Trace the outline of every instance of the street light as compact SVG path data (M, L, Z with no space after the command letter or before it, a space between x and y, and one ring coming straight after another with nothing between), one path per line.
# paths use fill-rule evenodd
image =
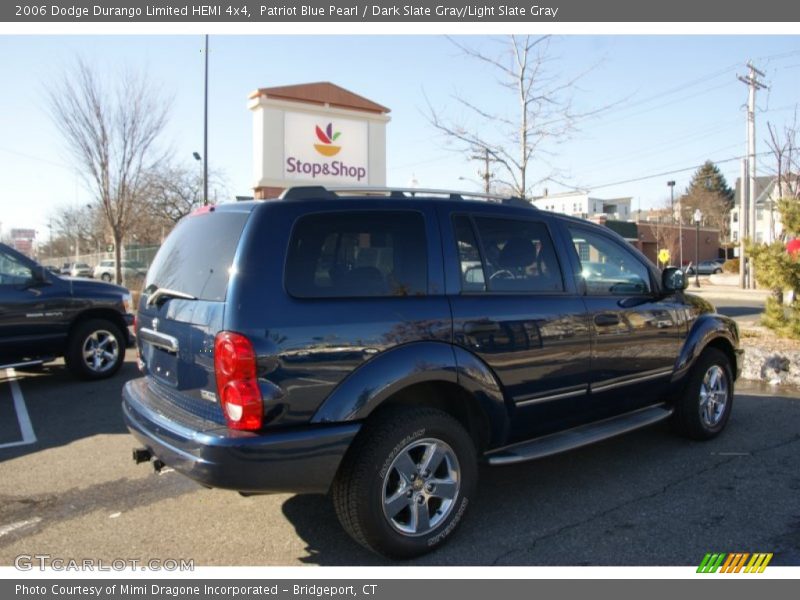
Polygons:
M465 181L473 184L477 186L483 186L483 183L479 182L475 179L463 176L459 176L458 179L460 181Z
M674 222L675 215L674 206L674 191L675 181L671 180L667 181L667 185L670 189L670 196L671 204L670 204L672 216L672 221Z
M700 225L703 215L700 209L696 209L693 216L696 226L695 258L695 287L700 288L699 277L699 233Z
M682 231L682 219L681 208L679 204L678 213L679 235L679 268L683 269L683 254ZM671 203L673 222L674 223L675 214L674 205L674 191L675 181L671 180L666 183L670 189Z

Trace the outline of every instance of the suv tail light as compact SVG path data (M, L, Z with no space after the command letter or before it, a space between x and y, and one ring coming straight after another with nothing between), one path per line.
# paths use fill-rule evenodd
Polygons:
M257 381L255 352L251 343L244 335L231 332L219 332L215 338L214 361L218 395L229 428L240 430L256 430L262 428L263 410L261 393Z

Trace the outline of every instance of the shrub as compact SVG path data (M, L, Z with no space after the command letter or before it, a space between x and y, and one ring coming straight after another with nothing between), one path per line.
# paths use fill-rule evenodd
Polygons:
M762 325L779 333L783 332L787 325L788 321L783 304L779 303L773 296L767 298L764 312L761 318Z
M739 274L740 264L739 258L732 258L734 259L729 259L724 262L722 269L724 273L732 273Z

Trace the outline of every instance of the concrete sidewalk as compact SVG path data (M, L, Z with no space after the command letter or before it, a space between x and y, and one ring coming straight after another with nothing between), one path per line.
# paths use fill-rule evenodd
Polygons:
M700 280L701 288L695 287L693 276L689 282L686 292L694 294L711 299L724 299L747 300L759 303L764 303L769 296L771 292L765 289L742 289L737 286L719 285L713 284L706 278Z

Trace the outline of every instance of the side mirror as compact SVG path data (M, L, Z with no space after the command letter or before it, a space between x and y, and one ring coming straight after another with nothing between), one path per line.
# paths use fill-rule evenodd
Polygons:
M683 270L675 267L666 267L662 273L662 287L665 292L675 292L685 290L688 284L688 280Z

